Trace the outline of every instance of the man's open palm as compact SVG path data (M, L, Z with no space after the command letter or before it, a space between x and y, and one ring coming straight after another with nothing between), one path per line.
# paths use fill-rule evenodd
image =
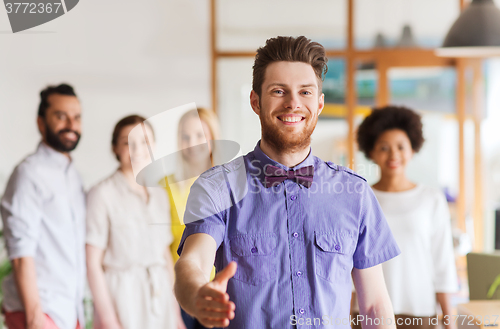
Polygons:
M233 319L234 317L235 304L229 300L229 296L226 291L228 282L234 275L238 266L235 262L231 262L221 271L215 276L214 280L201 287L197 294L195 302L195 308L196 312L195 316L201 324L208 328L219 327L225 327L229 325L229 321Z

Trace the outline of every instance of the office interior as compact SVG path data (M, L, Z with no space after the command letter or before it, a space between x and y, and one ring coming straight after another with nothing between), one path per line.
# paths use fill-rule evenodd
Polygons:
M188 103L212 109L218 114L223 139L237 141L242 155L252 150L260 136L260 123L249 103L253 57L257 48L263 45L267 38L279 35L304 35L325 45L329 59L329 68L323 86L326 104L312 138L312 153L325 160L352 168L373 184L379 177L378 167L358 151L355 139L356 128L373 108L390 104L407 106L419 112L423 118L425 143L408 168L408 175L414 181L441 189L446 194L451 213L456 261L461 290L453 299L455 307L477 297L471 298L466 255L471 252L491 254L500 248L500 235L496 235L500 218L500 86L500 58L495 56L459 57L441 57L438 52L449 29L470 2L463 0L348 0L284 1L185 0L151 1L110 0L102 1L81 1L74 12L37 28L14 35L9 32L7 14L0 14L0 195L14 166L34 150L39 141L36 119L39 91L47 85L67 82L73 85L81 101L83 126L82 140L72 156L87 189L117 168L109 141L114 124L122 117L135 113L148 117ZM500 275L500 261L494 256L476 266L494 264ZM176 136L159 125L154 127L159 136ZM6 252L2 250L2 267L7 261ZM500 288L491 298L500 299Z

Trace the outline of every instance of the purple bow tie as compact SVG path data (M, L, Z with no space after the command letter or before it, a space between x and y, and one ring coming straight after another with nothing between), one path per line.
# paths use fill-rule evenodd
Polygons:
M287 171L281 168L270 165L266 165L265 168L265 188L273 187L278 185L287 179L295 180L298 183L303 185L308 188L310 187L313 181L314 167L312 166L303 167L296 170Z

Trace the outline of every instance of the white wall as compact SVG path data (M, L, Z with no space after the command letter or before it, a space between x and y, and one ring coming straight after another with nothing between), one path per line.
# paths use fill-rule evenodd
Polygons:
M420 46L439 46L442 42L447 32L459 14L459 0L379 0L375 1L371 0L356 0L355 5L356 18L355 25L356 46L372 46L376 33L383 33L391 44L395 43L400 38L403 26L408 23L412 28L415 37Z
M254 0L250 1L232 0L218 0L219 32L218 44L221 49L228 50L247 50L252 51L257 47L263 44L264 40L275 35L306 35L330 48L341 48L346 46L347 18L347 0L316 0L312 2L305 2L301 0ZM459 14L459 0L356 0L354 4L355 26L355 44L359 47L371 47L377 33L383 33L392 45L400 38L404 24L410 24L419 45L429 47L440 46L448 30Z
M110 152L111 133L114 125L119 119L129 114L136 113L149 117L176 106L192 102L202 106L210 106L209 64L208 2L196 0L152 0L139 2L128 0L82 0L73 10L58 19L24 32L12 34L5 9L0 9L0 195L14 166L35 149L40 138L36 126L36 116L40 90L48 84L67 82L74 86L83 106L83 130L81 142L74 154L74 159L87 188L113 171L117 164Z

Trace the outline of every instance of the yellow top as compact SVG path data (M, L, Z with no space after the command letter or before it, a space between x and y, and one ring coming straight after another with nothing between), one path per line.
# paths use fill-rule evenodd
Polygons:
M191 187L197 178L195 177L181 182L169 183L175 181L172 174L169 176L165 177L165 183L164 185L167 191L170 204L171 218L171 228L173 237L173 241L170 247L170 249L174 263L180 258L177 253L177 249L180 243L185 226L183 220L184 214L186 207L187 201ZM215 273L215 267L213 267L211 275L211 280L213 280Z

